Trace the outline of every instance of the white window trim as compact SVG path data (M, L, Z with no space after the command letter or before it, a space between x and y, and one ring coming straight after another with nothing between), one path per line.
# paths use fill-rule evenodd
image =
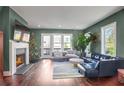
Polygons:
M116 56L117 50L116 52L117 48L117 44L116 43L117 43L116 30L117 30L116 27L117 23L115 22L112 23L105 26L101 27L101 53L104 54L106 53L104 51L105 49L104 45L105 43L104 39L105 41L104 37L105 33L104 35L104 29L109 28L107 27L113 26L114 27L114 31L115 35L114 33L115 37L114 35L115 39L115 54L114 56Z
M51 51L50 56L52 56L52 52L54 49L53 43L53 39L54 37L52 36L57 35L61 35L61 43L62 47L61 45L61 50L64 51L64 35L70 35L71 36L71 40L73 39L73 34L69 33L41 33L41 44L44 44L43 43L43 36L46 35L50 35L51 42L50 42L52 46L50 46ZM41 56L43 56L43 46L41 45ZM72 42L71 42L71 46L72 46ZM72 47L70 48L72 49Z

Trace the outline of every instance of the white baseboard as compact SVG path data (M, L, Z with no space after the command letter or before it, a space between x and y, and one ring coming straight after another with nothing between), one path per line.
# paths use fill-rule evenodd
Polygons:
M3 76L11 76L12 75L10 71L3 71Z

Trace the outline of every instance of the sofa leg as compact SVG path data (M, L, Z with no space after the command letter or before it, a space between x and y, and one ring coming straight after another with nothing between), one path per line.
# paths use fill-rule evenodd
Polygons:
M86 78L87 81L93 83L91 82L96 82L100 81L100 77L95 77L97 78L92 79L94 78Z
M86 79L86 81L90 82L92 81L88 78L84 78Z
M90 82L95 82L90 78L86 78L87 81Z

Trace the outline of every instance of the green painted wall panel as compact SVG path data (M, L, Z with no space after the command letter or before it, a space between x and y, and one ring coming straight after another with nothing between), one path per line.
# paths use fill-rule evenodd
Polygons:
M2 8L4 7L0 6L0 29L2 29Z
M89 32L97 32L99 35L98 39L99 37L99 39L97 43L93 45L92 44L92 49L94 50L91 50L99 53L101 53L101 27L111 23L114 22L118 23L117 24L117 33L116 37L117 41L117 47L116 45L117 49L117 56L121 56L124 57L124 42L123 44L124 38L124 10L122 10L108 17L92 26L87 28L88 29L86 29L82 31Z
M4 70L7 71L9 70L9 33L10 35L9 30L9 7L3 7L2 10L2 26L4 34Z
M9 40L13 39L12 38L12 34L14 29L15 21L16 20L22 24L25 25L27 25L27 22L16 13L10 8L6 6L1 6L0 9L0 30L1 28L4 33L4 70L7 71L9 70Z
M13 39L13 33L14 29L15 21L17 21L21 24L25 26L27 26L28 23L20 16L14 11L10 8L9 7L9 12L10 26L10 33L11 31L10 35L10 39Z
M3 6L0 6L0 11L2 11Z

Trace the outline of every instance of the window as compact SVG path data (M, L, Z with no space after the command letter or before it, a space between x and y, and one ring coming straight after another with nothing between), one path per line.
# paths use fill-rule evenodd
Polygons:
M43 35L42 40L43 38L43 45L42 43L43 47L43 55L50 55L50 35Z
M101 45L102 49L101 47L102 51L101 49L102 54L108 54L106 55L116 56L116 22L113 23L103 27L102 27L101 31L102 29L102 36L101 34L102 39L101 37L102 42Z
M64 50L70 49L72 47L71 44L71 35L64 35Z
M50 48L50 36L48 35L45 36L44 34L43 41L43 47L46 48Z
M53 39L54 43L54 48L61 48L61 35L53 35L54 37L54 41Z
M44 55L47 56L45 55L49 56L53 55L54 52L58 52L57 53L61 52L62 54L62 51L65 51L72 48L72 39L71 41L72 37L72 34L63 34L59 33L61 34L57 33L42 33L41 36L41 55L44 56Z

